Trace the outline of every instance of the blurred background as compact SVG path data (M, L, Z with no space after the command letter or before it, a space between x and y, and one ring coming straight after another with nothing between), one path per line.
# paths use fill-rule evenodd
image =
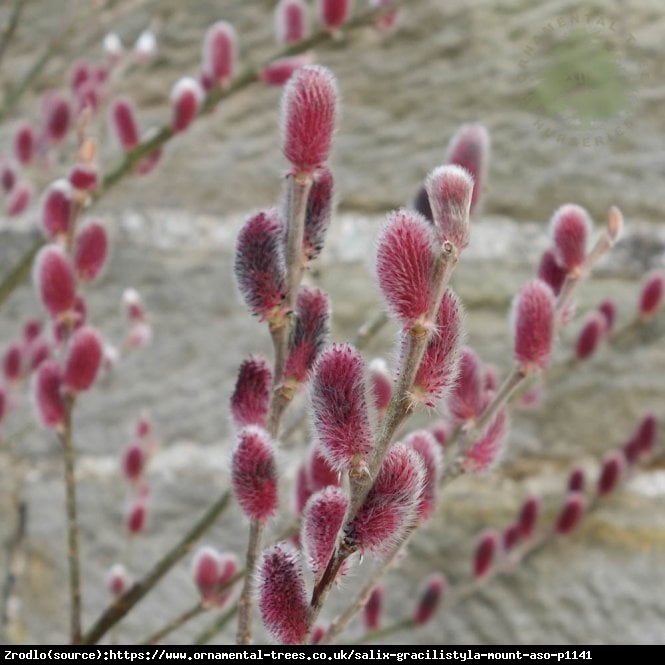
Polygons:
M467 309L468 342L504 375L511 367L508 313L513 293L535 273L553 211L564 202L586 206L600 230L612 204L620 207L626 218L626 236L578 296L578 316L557 342L556 358L566 360L584 314L606 297L615 298L621 326L634 318L640 281L647 270L665 267L662 182L665 176L665 15L659 0L509 2L414 0L405 4L393 33L359 28L313 50L312 59L331 68L339 82L342 110L332 158L338 210L325 252L308 279L331 292L335 341L350 340L359 325L382 307L372 276L373 242L387 211L409 203L428 172L443 161L449 139L463 122L482 122L491 133L492 151L482 207L474 220L471 241L453 282ZM256 83L228 99L167 145L160 165L148 175L124 179L94 207L113 237L113 255L103 278L88 292L90 318L113 341L121 338L120 298L127 286L141 292L155 335L150 345L126 357L77 407L76 443L81 455L79 466L86 626L106 607L105 571L119 560L139 577L226 485L230 446L227 405L238 365L251 352L269 353L269 335L239 302L231 270L236 232L248 211L279 204L287 165L280 151L279 89ZM665 466L662 454L587 518L580 529L494 581L416 633L386 636L385 644L578 644L665 643ZM386 613L397 620L416 603L416 588L430 572L444 572L452 586L468 579L476 534L485 527L508 525L526 496L542 495L547 519L557 514L569 469L579 463L594 477L605 452L624 443L646 411L663 418L665 358L662 315L646 333L600 351L592 360L555 379L534 409L515 411L504 466L489 476L463 479L447 489L440 508L386 584ZM125 94L134 99L142 132L170 121L169 89L182 75L199 75L203 32L214 20L227 20L237 29L239 68L263 62L277 51L272 1L80 0L27 0L0 64L0 155L9 150L20 120L37 121L41 96L50 89L65 90L74 61L104 62L103 36L113 30L129 50L145 29L155 32L157 49L147 63L133 63L109 81L110 96ZM2 599L7 641L60 644L66 640L66 570L60 450L50 435L31 425L28 397L3 425L0 460L3 543L13 543L20 503L28 506L16 583ZM143 410L150 414L160 446L149 467L151 490L147 532L129 540L122 523L128 500L118 457L131 438L134 421ZM119 644L139 640L197 600L186 559L113 633ZM35 205L19 218L0 217L0 262L3 276L30 243L38 213ZM3 347L19 334L23 320L40 312L31 284L25 284L0 306L0 341ZM234 507L204 541L242 556L246 526ZM66 173L76 151L73 137L51 159L50 168L30 171L36 190ZM102 116L91 127L100 144L100 167L107 173L119 156ZM393 360L397 328L391 323L370 343L365 355ZM6 105L11 94L41 58L44 66L15 106ZM361 566L330 599L337 607L365 575ZM285 452L279 464L286 484L294 477L297 453ZM210 619L203 617L168 639L187 642ZM2 550L5 587L17 559L9 546ZM0 24L8 20L15 2L0 2ZM293 405L297 414L306 410L304 398ZM306 427L295 438L308 442Z

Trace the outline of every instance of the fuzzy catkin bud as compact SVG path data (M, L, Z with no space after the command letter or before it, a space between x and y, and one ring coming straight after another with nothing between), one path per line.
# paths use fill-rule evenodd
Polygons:
M234 425L239 428L249 425L265 426L269 408L272 382L272 374L264 358L257 356L253 356L243 361L239 369L234 391L231 398L231 412Z
M52 317L57 317L72 309L75 301L75 287L73 271L69 261L63 249L55 245L48 245L40 251L35 260L33 271L33 279L42 302L45 308Z
M444 165L435 169L428 175L425 185L431 208L434 225L440 242L450 242L460 253L469 243L469 216L472 194L474 185L472 176L464 169L455 165Z
M554 251L550 248L543 253L536 276L546 283L552 290L555 295L558 295L562 287L566 277L566 270L560 266L557 262Z
M110 121L113 132L117 138L120 145L126 152L137 146L139 142L139 134L136 122L136 115L133 103L127 97L122 97L115 100L112 104L110 110Z
M54 238L59 235L63 235L67 233L69 226L71 217L73 189L71 183L65 179L60 179L55 181L47 188L42 197L41 202L41 225L45 235L49 238Z
M351 7L351 0L319 0L319 12L321 21L328 30L334 30L339 28L346 23L350 13Z
M268 64L259 72L258 77L260 81L267 85L280 87L286 84L296 71L306 65L311 64L313 60L311 54L305 53L294 56L279 58L274 60Z
M446 161L450 164L458 165L466 170L473 177L473 188L470 206L472 212L479 202L486 177L489 158L490 144L490 137L486 128L481 124L466 124L461 126L451 140L448 148Z
M346 532L346 538L357 544L362 552L368 551L380 557L390 552L393 547L400 542L408 528L413 524L423 488L425 474L421 457L416 451L403 444L397 443L391 447L377 475L375 482L353 521L349 525Z
M80 191L92 191L96 189L98 185L98 171L96 166L89 164L76 164L70 172L69 180L73 187Z
M571 492L568 495L555 523L555 530L557 534L564 535L570 533L577 527L583 514L585 507L585 498L578 492Z
M218 21L208 28L204 37L202 53L202 67L204 76L223 87L227 86L233 76L236 65L237 39L235 30L231 24L225 21Z
M575 358L578 360L584 360L590 357L596 350L605 332L606 320L604 316L598 311L594 311L589 314L584 323L576 341L575 348Z
M228 554L224 555L219 553L211 547L205 546L198 549L193 558L192 569L194 580L201 596L202 602L206 607L222 607L231 595L233 589L227 584L235 574L237 570L237 562L235 556Z
M283 143L283 152L286 158L292 165L296 173L301 172L309 173L326 162L329 157L337 113L338 90L335 78L331 71L321 65L308 65L297 70L285 86L282 97L281 108Z
M174 85L171 92L171 101L173 105L173 115L171 123L171 127L174 132L178 133L186 130L196 117L205 94L199 82L191 77L184 77L177 81Z
M499 461L504 450L504 444L508 429L508 420L505 408L501 408L482 435L471 445L464 458L463 463L465 469L476 472L482 472L490 470L496 466Z
M605 323L604 330L604 334L607 335L611 334L614 328L617 312L616 305L614 301L608 298L601 302L598 307L598 312L603 316Z
M107 587L111 595L115 598L120 597L125 591L129 585L129 577L126 570L122 564L114 564L109 571L107 578Z
M144 531L146 525L147 513L147 502L145 497L141 496L142 497L137 497L128 510L126 517L126 527L130 535L134 536L138 535Z
M578 205L566 204L555 211L551 221L551 231L554 248L554 254L559 265L568 273L578 270L583 266L586 259L588 239L592 228L592 221L586 210Z
M442 399L454 384L458 373L459 351L463 335L462 321L463 317L462 307L458 297L451 289L447 289L443 296L437 315L434 329L429 340L414 380L411 397L415 403L420 403L430 407L435 406L437 400Z
M91 282L99 276L105 265L108 255L108 240L106 230L100 222L93 220L86 223L78 232L75 239L74 264L77 277L82 281Z
M318 581L325 570L334 549L339 531L343 523L348 504L348 500L344 492L339 487L329 486L311 496L304 509L301 539L308 564L315 577L315 581Z
M514 356L522 371L526 374L542 369L548 364L554 335L554 313L555 305L552 290L541 280L537 279L529 282L520 290L513 303L512 318L514 334Z
M540 500L536 497L529 497L522 505L518 518L517 525L520 538L527 539L533 535L538 518L540 507Z
M32 185L26 181L20 181L14 185L7 200L6 207L6 212L8 217L13 217L23 214L28 208L32 200L34 192Z
M7 347L3 356L2 363L2 367L5 380L9 383L18 381L21 377L23 364L23 347L18 343L14 342Z
M68 101L62 94L51 92L44 97L43 108L44 125L46 137L51 144L58 144L64 139L69 129L71 116L71 109Z
M302 286L298 293L295 310L295 321L289 345L289 350L284 371L285 380L287 384L298 384L306 382L316 359L327 341L330 330L330 307L327 295L319 289Z
M83 326L75 331L70 340L65 360L63 381L66 388L72 392L79 392L88 390L96 379L101 363L103 355L103 344L101 336L98 331L88 326Z
M31 126L26 123L22 123L16 131L14 135L14 154L19 163L23 165L27 165L33 160L35 145L35 136L34 131Z
M473 562L473 573L476 578L484 578L489 574L492 568L496 554L499 548L501 540L498 533L492 529L484 532L480 537L474 553Z
M272 208L253 215L245 222L238 236L234 266L235 275L242 298L252 313L263 319L269 318L283 302L286 291L286 271L284 261L284 223L280 214L276 209Z
M665 271L659 270L655 270L648 274L645 278L642 285L639 297L638 308L639 316L642 321L648 321L655 315L662 306L665 293Z
M380 358L375 358L370 363L368 369L369 376L372 392L374 399L374 405L378 414L383 415L385 412L392 396L393 382L386 363L384 359Z
M429 622L434 616L436 612L447 585L445 578L442 574L432 574L426 581L423 589L420 594L419 599L414 612L413 619L415 624L421 626Z
M380 629L380 624L384 594L384 588L379 585L373 588L367 601L363 608L363 621L366 631L374 631Z
M576 468L571 471L568 479L567 488L569 492L583 492L585 485L585 475L584 471L580 468Z
M277 472L274 454L274 446L267 432L261 428L254 426L244 427L238 434L236 446L232 458L232 485L239 503L244 513L251 519L264 522L274 514L277 508L278 499L277 492Z
M279 43L286 45L294 44L300 42L307 36L308 30L308 9L304 0L280 0L275 9L275 22L276 36Z
M371 452L373 438L368 413L364 362L358 351L348 344L335 344L322 352L315 366L311 386L311 401L314 427L320 442L322 452L334 470L342 471L359 463Z
M484 389L483 370L480 359L474 350L469 347L464 347L461 352L459 362L459 368L456 381L447 400L448 409L455 420L460 423L473 422L481 413L484 405Z
M412 328L426 316L429 310L433 286L431 282L435 261L434 237L429 223L417 212L404 209L390 214L379 238L376 257L376 272L379 285L390 310L405 328Z
M122 470L125 478L131 482L137 482L142 475L145 466L146 458L145 452L141 445L137 442L132 442L123 453L122 462Z
M307 260L312 260L317 257L323 248L325 237L331 218L334 182L332 173L326 166L322 166L314 172L307 203L304 224L303 251Z
M17 180L17 173L16 166L10 161L0 164L0 185L5 193L10 193Z
M655 445L657 436L658 424L656 417L652 414L647 414L640 422L636 431L624 446L624 452L627 462L632 463L642 456L650 453L653 449Z
M145 64L151 61L155 56L157 49L157 43L155 34L151 30L147 29L140 33L134 45L134 56L136 61L140 64Z
M405 444L411 447L420 455L424 469L423 490L420 497L417 511L419 519L426 520L431 516L436 506L438 483L442 468L442 457L440 448L431 433L425 430L419 430L410 434L405 440Z
M64 423L65 413L65 405L62 393L62 372L59 365L55 361L45 360L39 367L36 374L33 388L34 402L39 420L44 427L57 429Z
M597 482L596 492L598 496L604 496L614 491L621 479L625 466L625 459L622 453L614 452L607 456L603 463L600 475Z
M307 613L309 605L297 551L286 543L279 543L266 550L262 555L258 573L258 583L259 609L266 627L273 637L283 644L301 644L305 641L308 631Z

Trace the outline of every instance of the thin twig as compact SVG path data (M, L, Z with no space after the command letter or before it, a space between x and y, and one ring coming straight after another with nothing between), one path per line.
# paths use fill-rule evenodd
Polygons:
M196 604L170 621L164 626L140 643L144 645L156 644L158 643L171 632L179 628L188 621L205 611L205 607L201 601L199 600Z
M26 0L15 0L13 9L10 17L7 23L3 33L0 37L0 65L1 65L5 52L14 34L19 23L21 13L26 3Z
M207 644L217 633L221 631L236 614L238 610L238 605L234 604L231 608L217 618L193 640L192 644L197 645Z

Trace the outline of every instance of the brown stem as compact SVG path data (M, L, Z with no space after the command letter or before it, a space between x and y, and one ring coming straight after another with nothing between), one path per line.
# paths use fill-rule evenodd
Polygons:
M230 491L225 491L206 511L193 526L169 552L165 554L141 580L135 583L106 609L93 625L82 637L82 644L95 644L119 621L150 591L171 568L190 552L196 540L202 536L228 506L230 501Z
M171 632L179 628L188 621L202 613L206 609L201 601L199 601L194 605L170 621L164 626L140 643L144 645L156 644L158 643Z

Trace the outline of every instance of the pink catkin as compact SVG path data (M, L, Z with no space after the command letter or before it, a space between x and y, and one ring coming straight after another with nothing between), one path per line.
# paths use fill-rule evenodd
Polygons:
M569 492L581 492L584 490L586 478L584 471L580 468L574 468L570 473L568 479L567 488Z
M554 296L552 290L541 280L537 279L529 282L520 290L513 303L512 318L514 334L514 355L523 373L529 373L542 369L548 364L550 356L554 332Z
M88 164L76 164L70 172L69 180L73 187L80 191L92 191L96 189L98 185L98 170L96 166Z
M105 228L100 222L93 220L86 223L78 232L75 239L74 262L75 270L79 279L88 282L95 280L100 274L106 263L108 256L108 240Z
M232 588L227 584L237 571L237 562L235 556L228 554L221 554L211 547L205 546L198 549L193 558L192 569L193 578L201 596L202 601L205 607L214 607L219 608L223 606L232 593Z
M568 273L581 269L586 259L588 239L592 228L592 222L588 212L578 205L566 204L555 211L550 223L555 257L559 265Z
M0 165L0 185L6 194L11 192L17 180L17 172L16 165L10 160Z
M459 368L455 383L447 400L447 407L456 422L461 423L473 422L480 414L484 405L484 390L483 369L480 359L474 350L469 347L464 347L460 353Z
M35 376L33 393L35 406L39 420L44 427L57 429L64 423L65 413L65 406L62 391L62 372L59 365L55 361L47 360L41 364Z
M555 295L558 295L566 278L566 270L559 265L553 249L548 249L543 253L536 276L546 283L552 290Z
M139 134L136 122L136 113L133 103L127 97L122 97L117 99L112 103L110 111L110 120L113 131L118 140L121 147L125 150L130 150L138 145L139 141Z
M595 352L604 335L606 327L606 318L598 311L594 311L586 318L577 338L575 345L575 358L578 360L585 360L592 356Z
M327 341L330 330L330 306L327 295L319 289L308 287L301 287L296 300L295 319L291 338L289 342L289 349L284 371L284 376L287 383L300 384L306 382L317 358Z
M69 129L71 120L71 109L69 101L64 96L59 93L48 93L44 99L43 107L44 125L46 137L51 144L59 144L65 137Z
M376 272L379 285L390 310L403 326L411 328L425 317L430 306L432 290L432 276L435 262L434 239L430 224L418 213L404 209L390 214L379 238L376 259Z
M330 153L337 112L338 94L336 81L331 71L321 65L308 65L297 70L285 86L282 97L282 119L283 153L296 172L310 173L327 161Z
M351 8L351 0L318 0L319 4L319 10L320 20L327 29L334 30L339 28L347 22Z
M604 460L597 483L596 490L598 496L604 496L614 491L619 483L625 468L625 460L624 455L620 452L615 452L608 455Z
M504 444L508 429L508 420L507 413L505 408L501 408L487 428L481 435L471 446L465 456L463 462L464 468L469 471L480 472L488 471L495 467L500 460L504 450Z
M301 644L305 641L308 631L307 615L309 606L297 550L285 543L278 543L263 553L258 572L258 604L265 626L274 638L283 644Z
M235 30L231 24L225 21L219 21L209 27L204 37L202 53L202 67L204 76L213 82L224 87L228 85L234 74L236 66L237 50L237 38Z
M314 426L321 446L321 450L334 470L342 471L365 458L371 451L373 439L368 412L364 362L358 351L348 344L335 344L322 352L315 366L310 390Z
M336 544L339 531L343 523L348 503L347 497L339 487L329 486L312 495L308 501L304 511L301 538L308 564L315 577L315 581L318 581L325 570Z
M614 301L608 298L602 301L598 307L598 311L603 317L605 321L605 327L604 331L605 335L611 334L614 329L617 313L616 305Z
M45 308L52 317L56 317L69 311L73 308L75 300L75 287L73 271L70 263L63 249L55 245L48 245L39 252L34 262L33 277L39 296Z
M145 497L138 497L132 504L130 507L126 517L126 527L129 533L133 536L138 535L144 531L146 525L147 513L147 503Z
M582 494L578 492L570 492L567 497L555 523L555 532L561 535L570 534L578 525L582 517L585 507L585 500Z
M107 578L107 586L108 590L113 597L116 598L120 597L125 591L129 585L129 577L124 567L120 564L115 564L110 568Z
M122 457L122 470L126 479L134 483L140 479L144 470L146 462L146 455L142 446L137 442L132 442L125 450Z
M17 342L13 342L7 347L2 358L2 367L5 380L9 383L17 382L21 377L23 370L23 352L25 347Z
M307 36L308 30L308 9L304 0L280 0L275 9L275 29L278 42L285 45L295 44L301 41Z
M71 184L68 180L60 179L53 182L46 190L41 200L41 225L45 235L49 238L53 238L67 233L71 218L73 189Z
M494 529L483 532L480 537L473 556L473 573L476 578L484 578L490 573L501 541L499 535Z
M83 326L75 331L70 339L65 360L63 380L64 385L70 392L79 392L88 390L93 384L99 372L103 355L103 342L100 333L89 326Z
M313 180L307 203L304 226L303 249L306 259L311 261L318 256L323 247L327 230L330 222L333 202L334 180L332 173L326 166L322 166L313 173Z
M415 624L421 626L429 622L435 615L442 597L445 591L447 585L444 575L436 573L432 575L427 579L421 592L414 612L413 619Z
M434 329L429 340L415 378L411 395L416 402L420 402L427 406L435 406L437 400L443 399L454 384L458 374L459 352L463 335L463 312L461 302L452 289L447 289L443 296L437 313Z
M261 428L254 426L249 426L244 428L238 433L236 446L233 453L231 474L233 488L239 503L244 513L251 519L264 522L275 514L278 502L277 487L277 472L274 454L274 446L267 432Z
M426 520L431 516L436 506L438 484L443 462L440 448L432 434L425 430L419 430L410 434L406 439L405 444L411 447L420 455L425 472L422 491L417 509L418 517L422 520Z
M435 169L428 175L425 185L429 200L434 224L440 242L450 242L460 253L469 243L469 216L472 194L474 185L472 176L464 168L454 165L444 165Z
M393 383L386 362L381 358L375 358L369 363L368 371L372 394L374 398L374 405L378 414L383 415L385 412L392 396Z
M283 251L284 233L284 222L279 212L272 208L251 216L242 227L237 241L234 270L239 290L244 301L252 313L264 319L269 318L282 303L286 292L286 276Z
M662 306L665 293L665 271L659 270L655 270L648 274L644 279L639 296L638 307L639 316L644 321L650 320L658 311Z
M322 453L319 445L315 445L310 456L307 471L308 482L314 492L329 486L340 486L340 474L330 466L329 462Z
M312 56L307 53L294 56L279 58L271 62L260 71L258 76L260 81L267 85L272 86L280 87L286 84L296 71L304 66L312 63Z
M171 100L173 107L173 114L171 122L171 127L173 131L177 133L185 131L195 119L198 113L201 104L204 98L204 92L199 82L190 77L184 77L175 83L171 92Z
M480 124L466 124L461 126L451 140L447 151L447 162L464 168L473 178L473 190L471 198L470 210L473 211L478 204L486 178L489 159L490 145L490 137L486 128Z
M259 356L252 356L243 362L239 369L234 391L231 398L231 413L234 425L239 428L249 425L265 426L269 408L272 382L272 374L265 359Z
M413 523L423 489L425 474L421 457L416 451L398 442L392 446L383 462L373 486L346 533L346 537L356 543L362 552L368 551L380 557L390 552L392 548L401 541L405 532Z
M12 217L23 214L28 208L32 200L34 191L32 186L29 182L23 181L19 181L12 189L7 200L6 207L7 216Z
M14 135L14 154L19 163L23 165L28 165L32 161L34 154L36 140L33 128L28 123L22 123L16 131Z
M366 631L374 631L380 628L382 610L384 595L384 588L379 585L373 588L368 599L363 608L363 621Z

